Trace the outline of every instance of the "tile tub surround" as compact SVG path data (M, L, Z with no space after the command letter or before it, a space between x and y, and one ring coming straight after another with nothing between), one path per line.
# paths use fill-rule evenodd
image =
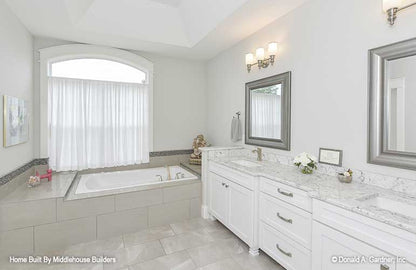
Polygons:
M291 186L307 192L312 197L343 208L351 211L416 234L416 219L366 205L363 200L372 196L377 196L390 198L396 201L405 201L408 203L416 205L416 194L411 195L398 192L376 186L355 182L348 184L339 182L336 176L328 175L318 172L311 175L302 174L297 167L284 165L276 162L268 161L259 162L254 159L247 158L247 156L229 156L227 157L214 157L211 161L223 166L236 170L255 177L259 176ZM263 166L249 168L241 166L231 161L240 159L249 159L253 162L261 164Z
M160 226L193 218L200 216L200 211L194 210L200 208L201 198L201 180L195 180L181 183L174 186L165 185L143 190L90 198L71 200L65 198L66 191L75 174L71 173L56 173L52 182L47 182L35 188L19 187L0 201L0 237L8 241L0 241L0 249L4 257L4 252L21 250L21 252L27 253L28 247L35 252L47 252L53 249L63 248L67 245L93 240L104 239L144 229L153 226ZM11 241L17 234L17 230L27 229L24 234L25 239L21 241ZM7 242L9 246L4 246Z
M284 270L279 264L263 253L255 257L248 254L248 247L219 222L204 220L199 218L189 220L141 230L133 233L124 233L123 235L102 240L98 240L72 245L60 250L53 251L54 255L88 256L95 255L115 256L118 261L114 264L80 265L66 265L65 269L98 269L102 270L111 269L136 270L167 270L171 269L184 270ZM32 265L29 269L62 269L62 265L56 264L51 266L39 265ZM15 265L0 261L0 269L26 269L19 265Z

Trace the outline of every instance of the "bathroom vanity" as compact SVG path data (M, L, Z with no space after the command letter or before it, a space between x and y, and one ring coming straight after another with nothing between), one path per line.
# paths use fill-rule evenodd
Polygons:
M303 175L294 167L271 161L255 161L246 149L233 148L228 150L220 149L205 149L203 164L203 191L204 199L203 216L218 219L250 247L249 252L255 256L260 248L288 270L330 270L347 269L416 270L416 196L389 190L356 182L350 184L340 183L335 176L316 173L312 175Z

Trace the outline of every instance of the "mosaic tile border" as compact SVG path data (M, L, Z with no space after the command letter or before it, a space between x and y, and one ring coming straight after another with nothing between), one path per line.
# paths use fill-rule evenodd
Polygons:
M164 156L181 155L189 154L193 153L193 150L191 149L187 149L183 150L176 150L160 151L150 152L150 157L159 157Z
M0 186L1 186L9 182L13 179L31 168L35 166L42 165L48 165L48 158L43 158L41 159L35 159L27 163L13 171L1 177L0 178Z

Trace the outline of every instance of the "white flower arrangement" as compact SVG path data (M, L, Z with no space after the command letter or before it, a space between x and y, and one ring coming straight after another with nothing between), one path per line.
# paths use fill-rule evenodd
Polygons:
M298 167L302 169L302 173L307 174L311 174L313 171L313 169L317 169L317 159L316 157L305 152L303 152L294 158L294 164Z

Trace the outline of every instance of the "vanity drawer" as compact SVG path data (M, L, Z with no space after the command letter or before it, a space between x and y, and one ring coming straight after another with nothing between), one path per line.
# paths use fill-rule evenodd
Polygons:
M272 180L262 177L260 179L260 189L261 191L286 202L302 209L309 212L312 212L312 204L311 199L306 192Z
M274 228L280 231L306 248L311 250L312 216L310 213L293 206L271 196L261 192L259 205L260 211L260 219Z
M254 184L253 177L249 175L244 174L234 170L222 165L218 164L214 162L210 162L209 169L212 172L228 179L229 180L234 182L251 190L254 190Z
M300 245L265 223L261 222L260 225L260 248L284 267L288 270L307 270L311 269L311 254L309 250Z

